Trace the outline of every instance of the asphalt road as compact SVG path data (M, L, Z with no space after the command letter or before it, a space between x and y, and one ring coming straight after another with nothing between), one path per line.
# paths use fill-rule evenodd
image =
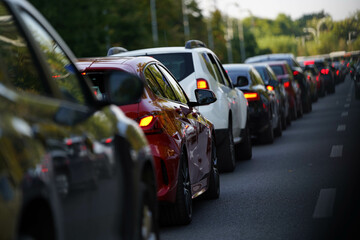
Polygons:
M322 239L360 239L359 209L360 205L360 156L360 100L355 99L352 83L348 77L345 82L336 86L336 93L320 98L318 102L314 103L312 112L295 121L283 132L283 136L275 140L274 144L268 145L254 145L253 150L253 159L248 161L238 161L235 172L221 175L221 195L219 199L211 201L203 200L194 200L193 220L189 225L165 228L161 228L161 240L168 240L214 239L218 240L237 239L251 240L258 239L317 240Z

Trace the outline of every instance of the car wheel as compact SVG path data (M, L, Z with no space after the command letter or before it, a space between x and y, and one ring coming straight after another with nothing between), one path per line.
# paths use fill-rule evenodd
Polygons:
M185 225L190 223L192 219L192 199L190 178L187 159L183 152L181 156L178 177L178 182L177 187L176 198L175 203L164 207L165 208L162 212L164 216L160 218L162 225Z
M282 120L280 116L278 118L278 122L277 126L274 130L274 133L276 137L278 137L282 136Z
M252 157L252 146L250 129L248 125L248 119L245 129L245 134L243 140L243 142L239 143L236 147L236 158L242 160L250 160Z
M286 130L287 126L287 120L284 112L282 112L281 116L282 130Z
M218 164L220 172L230 172L234 171L236 165L235 164L235 153L233 137L231 119L229 122L227 135L224 140L222 144L218 146L217 151L218 155L217 156L219 160Z
M211 163L211 169L209 179L209 185L207 190L204 195L205 198L210 199L218 199L220 195L220 181L219 172L217 166L217 162L216 149L215 142L216 141L212 140Z
M265 144L272 144L274 141L274 132L272 128L271 120L270 120L268 125L269 125L267 129L262 133L260 137L260 141Z
M156 190L155 188L150 186L146 187L146 184L142 184L141 208L140 223L140 238L138 239L147 240L154 240L159 239L159 234L157 214L157 201Z

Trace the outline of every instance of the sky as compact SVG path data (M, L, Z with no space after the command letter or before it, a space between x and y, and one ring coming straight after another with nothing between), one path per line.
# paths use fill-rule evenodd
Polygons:
M234 17L244 18L249 16L250 12L255 16L264 18L275 19L279 13L284 13L289 16L294 20L299 18L304 14L319 13L322 9L331 16L334 21L342 20L350 16L356 12L356 10L360 10L360 0L288 0L197 0L201 8L205 10L204 14L210 10L214 9L214 3L215 1L217 6L224 14L228 13Z

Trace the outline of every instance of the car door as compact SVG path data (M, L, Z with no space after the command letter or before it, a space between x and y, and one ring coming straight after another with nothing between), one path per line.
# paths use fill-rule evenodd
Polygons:
M211 139L210 135L211 133L208 127L206 121L197 109L187 106L188 99L184 91L178 83L170 73L161 65L157 65L166 78L167 79L179 101L180 107L182 111L190 123L191 122L196 127L197 139L196 144L193 148L194 152L193 153L195 159L194 164L195 168L192 183L196 183L203 179L206 174L210 171L210 154L211 154L209 146L211 146Z
M115 158L114 136L117 128L114 114L110 107L104 107L101 111L96 109L92 106L96 101L85 81L81 77L59 41L56 34L48 31L49 27L44 27L41 20L37 19L31 12L21 9L19 13L19 21L24 27L26 36L34 54L32 57L36 63L33 68L41 67L40 71L43 76L31 79L36 85L28 86L27 82L13 82L17 91L24 92L20 98L24 109L23 116L29 123L37 137L44 141L47 154L45 164L41 164L45 177L52 178L57 188L57 193L52 194L62 196L57 204L61 216L58 230L64 233L64 239L78 239L82 238L95 239L118 238L121 232L113 226L120 226L121 213L123 213L122 205L124 197L124 183L122 166ZM40 79L44 79L43 85L48 91L43 93L38 87ZM104 179L102 171L108 168L112 169ZM63 162L56 162L56 157L63 156ZM64 192L64 185L68 184L68 190ZM52 173L50 166L55 166ZM62 149L62 154L57 153Z

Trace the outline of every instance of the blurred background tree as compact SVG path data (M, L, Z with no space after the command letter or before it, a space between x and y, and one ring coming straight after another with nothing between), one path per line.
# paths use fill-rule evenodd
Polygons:
M131 50L156 46L152 37L152 28L150 4L150 0L103 0L100 5L97 0L79 0L75 1L69 0L54 1L44 0L29 0L49 21L64 39L78 57L105 56L109 47L118 46ZM360 11L356 12L351 16L341 21L333 21L328 13L322 12L306 14L295 20L285 14L280 14L274 19L266 19L253 16L242 19L231 18L229 27L232 33L230 40L232 58L234 62L241 62L241 44L244 44L246 57L268 53L291 52L297 56L322 54L341 50L348 51L360 49ZM158 46L184 46L186 39L184 32L183 13L187 15L189 26L189 39L199 39L206 43L218 56L223 63L227 63L229 58L226 46L227 22L227 16L217 9L210 12L208 16L204 16L202 11L199 7L197 0L156 0L156 7L158 38ZM244 42L240 41L239 24L242 24ZM182 2L186 6L183 12ZM310 29L313 33L303 29Z

